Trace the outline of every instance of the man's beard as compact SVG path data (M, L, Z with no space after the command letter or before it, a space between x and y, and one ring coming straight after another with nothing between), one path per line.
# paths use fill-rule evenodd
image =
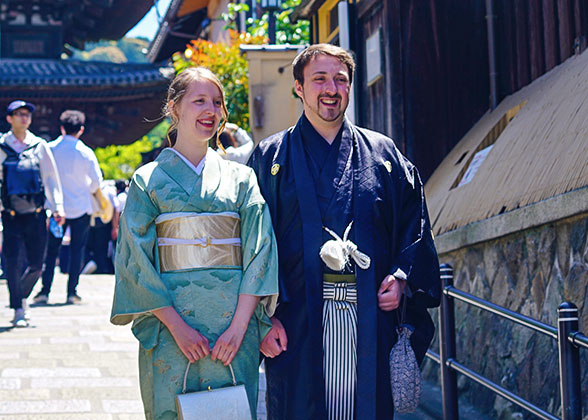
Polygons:
M341 106L342 104L342 100L341 95L337 94L332 96L330 95L320 95L317 100L317 105L316 114L323 120L327 122L332 122L337 120L341 118L345 111ZM324 108L327 115L328 116L324 116L321 112L321 99L323 98L339 100L339 109L328 108Z

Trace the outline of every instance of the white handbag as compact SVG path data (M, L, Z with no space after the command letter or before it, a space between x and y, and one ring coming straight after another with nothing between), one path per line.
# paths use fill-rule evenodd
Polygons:
M176 396L176 403L178 416L178 420L201 420L205 419L224 420L251 420L252 418L246 392L244 385L237 385L233 369L229 363L233 386L226 387L201 391L186 394L186 384L188 373L191 363L189 362L185 372L182 393Z

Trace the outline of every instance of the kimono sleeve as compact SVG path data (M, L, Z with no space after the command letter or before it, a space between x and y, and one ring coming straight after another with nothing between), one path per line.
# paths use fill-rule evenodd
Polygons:
M136 327L140 324L158 326L157 320L149 311L173 305L172 300L166 287L160 277L156 264L156 236L155 219L159 213L146 188L144 179L136 174L130 184L126 206L121 216L115 262L115 274L116 280L114 297L111 315L111 323L119 325L123 325L135 320L133 331L142 342Z
M249 169L250 174L243 204L240 209L243 274L239 293L260 296L261 300L256 311L256 315L263 323L267 316L272 316L275 310L278 296L278 267L277 244L273 230L272 223L268 207L261 194L253 171Z
M440 295L439 263L432 235L424 193L424 189L417 168L405 162L407 165L403 167L401 183L400 223L399 221L398 247L400 251L389 272L396 277L406 280L409 287L408 294L423 293L427 296L427 306L437 306Z

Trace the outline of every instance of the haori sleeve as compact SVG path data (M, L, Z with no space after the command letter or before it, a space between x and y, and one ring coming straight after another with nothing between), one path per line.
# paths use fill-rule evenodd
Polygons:
M155 220L159 212L145 187L145 180L136 173L130 184L126 205L120 219L119 231L115 261L115 272L116 282L111 317L111 323L119 325L123 325L135 320L133 331L143 344L143 339L139 336L141 328L137 328L139 324L152 327L149 332L145 332L151 339L144 338L148 341L157 340L153 336L153 327L159 327L157 318L150 311L172 305L172 300L168 291L160 276L157 266L157 243Z
M249 169L250 175L243 202L240 210L241 222L241 234L243 269L243 274L239 294L249 294L261 297L260 305L267 316L272 316L275 310L278 296L278 266L277 245L268 208L260 192L254 172ZM261 319L260 315L257 310L256 315Z
M400 184L401 198L399 206L400 228L398 234L398 247L400 251L393 263L389 273L408 281L411 294L419 292L423 293L429 297L428 306L437 306L440 293L439 264L432 234L424 192L424 188L417 169L408 163L404 165L403 177L399 180Z

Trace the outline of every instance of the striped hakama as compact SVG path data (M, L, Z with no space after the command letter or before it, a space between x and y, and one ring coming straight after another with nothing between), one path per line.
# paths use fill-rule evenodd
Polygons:
M356 283L335 283L323 282L323 359L325 386L326 404L328 415L328 420L354 420L354 411L357 380L357 298Z

